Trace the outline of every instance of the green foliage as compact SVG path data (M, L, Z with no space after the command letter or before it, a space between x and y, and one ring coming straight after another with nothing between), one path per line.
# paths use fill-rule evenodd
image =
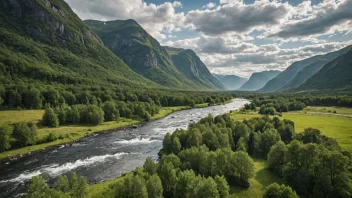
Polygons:
M268 106L264 105L263 104L260 108L259 112L260 114L275 115L276 113L276 109L273 107Z
M15 123L12 135L16 140L20 147L23 147L28 145L32 145L36 143L37 135L37 128L35 124L29 123L21 122L19 123Z
M203 180L195 189L195 197L200 198L219 198L219 192L217 189L217 185L215 181L210 177L208 178Z
M53 109L51 107L47 107L44 114L42 121L42 123L44 126L53 127L58 127L59 125L59 120Z
M181 150L181 146L182 148L180 141L181 140L177 137L173 138L172 146L172 150L174 154L178 154Z
M296 192L291 189L291 188L284 185L280 185L276 183L272 183L274 184L269 185L266 189L265 193L263 197L266 198L297 198L300 196L297 196Z
M37 109L42 107L42 100L41 93L38 89L34 88L32 88L27 91L27 92L24 93L24 103L26 107L30 109L35 108Z
M216 175L214 179L217 185L217 189L219 193L220 197L219 195L220 198L225 198L229 197L229 190L230 188L227 181L225 177Z
M49 197L59 198L63 197L80 198L88 198L90 197L86 180L84 177L77 178L76 173L72 172L69 179L64 175L59 177L55 182L53 188L50 188L46 182L41 176L37 176L33 177L28 187L28 193L24 197L28 198Z
M287 145L282 142L278 142L275 146L272 147L268 155L269 169L281 176L283 176L287 183L300 194L308 194L317 197L323 196L346 197L350 196L352 192L351 179L352 174L348 169L351 163L351 159L339 151L339 147L333 146L330 144L326 144L329 138L321 136L319 131L312 129L308 129L306 134L298 137L303 141L294 140ZM316 141L325 139L324 141Z
M235 152L232 159L231 160L233 164L234 174L235 176L244 181L247 181L254 176L254 166L253 161L249 156L248 154L242 151L238 151L240 152Z
M285 144L281 141L280 141L275 144L275 145L271 147L270 151L268 154L268 165L270 169L279 175L282 176L282 175L286 162L285 155L286 157L287 148Z
M58 139L58 135L55 133L48 133L50 134L46 137L46 140L47 142L51 142L57 140Z
M82 123L93 124L93 125L97 125L103 122L104 120L104 111L99 107L95 105L84 105L80 111L80 118Z
M111 101L108 101L104 103L103 108L104 113L105 121L111 121L115 120L120 117L119 112L116 107L115 103Z
M156 165L154 161L151 157L147 157L147 158L143 166L145 172L149 174L150 175L154 175L152 174L156 173L157 166Z
M147 190L148 194L148 197L158 198L162 198L163 196L163 189L161 181L158 175L154 174L150 176L146 183Z
M163 193L164 197L171 197L173 193L175 185L177 181L177 178L176 171L174 168L173 164L170 162L166 162L162 164L161 165L158 175L159 174L163 187Z
M302 110L308 106L333 106L352 107L352 97L347 95L339 95L341 94L335 95L315 94L311 94L305 93L307 94L266 94L268 95L255 94L247 96L248 98L252 99L252 103L256 105L264 108L269 107L274 107L278 113L285 112L289 111Z
M116 189L117 190L115 196L117 198L148 198L148 193L145 181L141 176L129 174L125 177L123 182L118 185Z
M1 125L0 126L0 152L3 152L8 149L11 148L11 137L12 131L11 127L5 124Z

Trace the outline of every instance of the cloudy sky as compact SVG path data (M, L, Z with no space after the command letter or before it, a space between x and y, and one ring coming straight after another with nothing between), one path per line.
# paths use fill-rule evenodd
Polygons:
M352 0L286 0L280 1L258 0L180 0L176 1L168 0L66 0L81 19L92 19L106 21L120 19L134 19L163 45L193 49L213 73L234 74L244 77L248 77L254 72L269 70L283 70L293 62L315 55L330 52L352 44Z

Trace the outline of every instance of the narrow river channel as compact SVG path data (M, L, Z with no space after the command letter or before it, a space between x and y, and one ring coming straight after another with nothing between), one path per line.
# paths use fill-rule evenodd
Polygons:
M234 99L230 104L179 111L171 114L161 119L147 123L139 128L120 130L113 132L83 138L79 143L75 143L69 147L64 147L57 149L48 149L22 158L0 168L0 197L4 198L9 197L15 197L24 192L26 183L34 176L40 175L50 181L63 174L67 174L71 171L76 171L77 175L86 177L89 184L112 179L143 165L145 160L149 156L157 160L157 155L162 146L162 141L166 133L175 131L178 128L186 129L189 123L196 122L209 114L217 115L227 113L242 107L249 101L244 99Z

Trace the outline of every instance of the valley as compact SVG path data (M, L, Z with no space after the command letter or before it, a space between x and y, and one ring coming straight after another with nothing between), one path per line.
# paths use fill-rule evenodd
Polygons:
M352 67L351 0L282 1L181 0L177 1L163 0L115 0L95 1L73 0L1 0L0 5L0 197L7 198L235 198L249 197L261 198L297 198L301 197L352 198Z
M239 99L225 105L179 111L160 119L145 124L138 128L127 128L119 130L114 130L109 133L105 133L98 135L88 136L75 143L65 146L51 148L31 154L13 162L10 162L11 166L3 164L0 169L6 175L0 175L1 197L14 196L23 191L24 186L20 183L26 182L34 176L41 175L47 179L52 180L74 169L80 175L84 174L87 178L89 184L115 178L144 164L145 158L149 156L156 159L161 146L161 141L166 133L178 129L187 128L188 124L198 120L206 116L210 113L217 115L241 108L248 101ZM57 131L69 132L68 127L56 128ZM107 126L101 125L99 129L92 127L91 133L95 130L102 130ZM72 131L81 132L77 129L83 130L83 127L79 128L72 127ZM10 174L11 170L15 171ZM120 125L125 123L119 123Z

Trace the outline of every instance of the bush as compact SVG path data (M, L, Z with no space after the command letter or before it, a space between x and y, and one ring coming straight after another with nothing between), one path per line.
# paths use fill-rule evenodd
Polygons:
M80 112L81 122L88 124L98 125L104 121L104 114L103 110L99 107L95 105L86 105L88 106L84 106L82 110Z
M297 194L296 193L291 187L283 185L280 186L279 184L275 183L274 183L270 185L266 188L265 194L262 196L265 198L298 198Z
M51 133L47 136L46 140L47 142L51 142L57 140L58 138L57 134L55 133Z
M58 138L59 139L64 139L65 138L64 135L60 134Z
M11 144L10 143L12 131L10 126L6 124L2 124L4 125L0 125L0 152L3 152L8 149L11 148Z
M35 124L30 123L21 122L19 123L14 124L13 135L13 136L20 147L25 147L23 146L31 145L35 144L36 140L37 132L37 128Z
M45 113L42 120L42 124L45 126L52 127L58 127L59 125L59 120L57 116L52 108L48 107L47 109L46 107Z

